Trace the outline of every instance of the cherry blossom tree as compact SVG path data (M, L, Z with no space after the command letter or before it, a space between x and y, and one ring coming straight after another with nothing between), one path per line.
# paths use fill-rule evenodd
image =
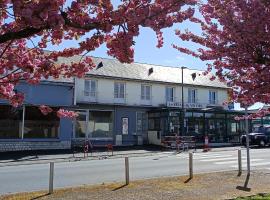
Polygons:
M199 5L199 11L202 17L193 17L189 20L200 26L202 31L201 35L193 33L188 30L184 31L176 30L176 34L181 40L192 42L200 46L197 50L193 50L174 45L172 46L183 53L191 55L203 61L208 61L208 67L207 72L214 70L218 78L228 83L233 89L231 96L233 102L239 102L243 105L251 105L257 102L270 103L270 12L270 0L209 0ZM264 111L262 111L257 114L262 115L268 114Z
M83 77L85 73L95 67L94 63L90 57L83 57L79 63L66 64L57 62L59 57L67 58L76 55L85 55L90 52L90 53L105 43L108 49L107 53L122 62L130 63L133 62L134 52L133 48L134 44L134 38L139 35L140 27L147 27L156 32L158 41L157 47L162 47L163 41L161 29L170 27L175 23L181 22L193 16L194 11L193 6L198 0L121 0L117 6L113 5L110 0L4 0L0 0L0 97L8 100L14 106L18 106L23 102L24 96L22 93L16 93L14 88L21 80L31 84L38 84L42 79L65 77L69 78L74 76ZM54 51L48 52L44 51L48 44L58 45L68 40L78 40L78 47L70 47L60 51ZM44 105L40 107L41 112L45 114L53 111ZM57 116L67 116L72 114L60 109ZM29 48L29 41L34 47Z

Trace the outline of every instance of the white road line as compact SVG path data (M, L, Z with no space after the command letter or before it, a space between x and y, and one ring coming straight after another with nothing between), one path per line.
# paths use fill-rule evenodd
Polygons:
M218 162L213 163L215 164L221 165L224 164L237 164L238 162L238 160L233 160L235 161L230 161ZM265 159L252 159L251 162L258 161L262 161ZM246 160L242 159L242 163L246 163Z
M198 157L194 156L194 159L200 159L198 160L203 159L210 159L214 158L212 159L217 158L222 158L233 157L233 155L219 155L217 156L212 156Z
M200 160L198 161L207 162L220 161L231 160L235 160L238 158L232 157L226 157L224 158L218 158L208 159Z
M252 163L251 161L251 166L255 166L253 167L258 166L270 165L270 162L256 163ZM233 165L230 167L238 167L238 165Z

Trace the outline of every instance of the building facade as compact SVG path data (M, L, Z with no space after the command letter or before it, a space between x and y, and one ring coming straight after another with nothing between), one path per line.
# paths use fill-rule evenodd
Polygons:
M112 144L116 146L125 146L151 144L160 145L164 136L175 135L188 135L197 137L197 141L202 142L205 135L209 136L211 143L238 143L240 135L244 129L241 123L234 120L235 116L241 114L236 112L231 108L223 103L228 100L228 87L218 80L210 81L210 75L204 76L202 71L169 67L139 63L125 64L113 59L93 58L98 67L92 70L83 78L52 80L43 81L38 85L30 85L23 83L17 86L16 90L25 94L25 100L22 106L17 108L11 107L6 101L0 101L0 152L9 151L51 149L70 149L72 144L83 143L87 140L91 141L93 145L103 145ZM56 111L61 108L77 111L79 115L75 120L67 119L60 119L56 116L56 112L46 115L42 115L38 108L39 105L48 105ZM71 59L61 60L67 63L80 61L81 56L75 56Z
M53 81L44 81L37 85L31 85L24 83L19 84L16 88L17 91L25 94L25 100L22 106L15 108L11 106L5 101L0 101L0 152L11 151L36 150L59 149L70 149L71 144L72 128L73 124L72 120L66 119L59 119L56 115L56 111L60 108L68 108L73 105L73 101L74 85L72 81L65 80ZM47 115L42 115L38 107L40 105L49 105L55 111Z
M231 110L228 106L223 104L228 98L228 92L229 88L223 83L217 80L209 81L210 75L204 76L202 71L186 69L183 70L183 85L181 77L182 73L181 68L168 67L153 65L136 63L130 64L123 64L115 60L108 59L94 58L97 65L102 66L92 70L82 79L76 79L75 84L75 102L79 117L74 126L73 133L73 141L88 139L97 144L110 142L115 145L124 145L161 144L163 137L167 135L192 135L196 136L198 140L202 141L204 136L208 135L213 143L222 143L239 142L239 138L242 128L240 123L235 121L233 117L238 114ZM184 111L182 108L182 86L183 88L183 93Z

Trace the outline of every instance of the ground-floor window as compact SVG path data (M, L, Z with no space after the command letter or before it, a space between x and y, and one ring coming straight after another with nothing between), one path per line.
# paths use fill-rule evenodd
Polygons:
M79 112L79 117L76 119L75 124L75 137L78 138L86 138L84 137L93 138L112 138L113 136L113 112L111 111L91 111L85 110Z
M75 137L78 138L82 138L86 137L87 129L87 117L86 119L87 115L86 112L79 112L79 116L76 118L75 125Z
M59 138L59 133L60 119L56 116L56 112L49 113L48 115L43 115L37 106L22 106L17 108L7 105L0 105L0 139L14 139L35 138L39 139L52 138Z
M22 116L23 112L22 108L15 108L11 106L3 105L1 105L0 108L0 139L17 139L21 138L22 128Z
M26 107L25 113L24 132L24 138L59 138L59 132L60 120L57 116L55 111L46 115L43 115L37 107Z
M90 133L90 137L96 138L101 137L113 137L113 117L112 112L108 111L101 111L103 112L97 111L90 111L89 116L89 125L88 123Z

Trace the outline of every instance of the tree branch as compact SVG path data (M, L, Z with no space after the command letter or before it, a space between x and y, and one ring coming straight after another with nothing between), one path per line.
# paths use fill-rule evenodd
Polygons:
M8 32L1 35L0 36L0 44L7 42L11 40L13 40L27 38L36 34L50 27L46 26L44 27L38 28L30 27L26 27L26 28L16 32Z

